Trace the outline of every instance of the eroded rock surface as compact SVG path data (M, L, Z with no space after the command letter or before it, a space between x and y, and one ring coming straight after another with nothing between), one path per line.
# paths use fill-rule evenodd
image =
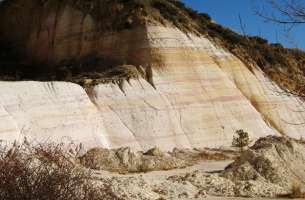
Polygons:
M119 197L126 199L199 199L210 197L248 197L257 198L261 197L274 198L279 198L287 195L291 193L292 185L297 183L304 192L305 178L304 170L305 160L304 153L305 143L293 139L277 137L266 137L258 140L250 149L245 152L230 165L220 172L208 173L206 169L199 169L195 170L191 168L184 170L173 170L165 172L152 172L144 174L123 175L117 175L105 173L100 171L95 173L100 182L105 182L110 185L110 190ZM223 163L219 162L220 166Z
M173 157L169 155L148 155L141 152L134 153L128 148L122 148L114 150L110 150L106 149L97 148L89 150L85 155L83 155L80 159L81 164L86 167L97 170L104 170L123 173L132 172L143 172L159 170L168 170L172 169L185 167L193 164L188 162L184 159L180 159Z
M242 156L229 166L223 174L223 176L235 181L240 181L259 180L281 186L284 188L291 188L294 183L299 183L303 186L305 186L305 173L304 169L305 157L305 144L304 142L282 137L266 137L258 140L249 150L242 154Z
M3 119L0 123L1 138L11 140L20 138L20 134L36 140L52 138L59 140L67 138L84 143L87 148L97 147L116 148L129 145L133 150L146 150L156 146L163 150L170 150L174 148L215 147L231 145L232 137L236 130L242 129L248 132L252 140L269 135L286 135L297 138L305 135L305 112L295 112L302 110L302 100L296 97L278 95L285 92L275 84L255 64L250 68L226 50L218 45L207 36L184 32L169 24L156 21L125 29L99 31L96 19L91 15L82 13L78 8L65 5L56 12L47 11L36 23L37 28L26 27L26 33L15 31L16 37L25 42L27 52L42 59L55 61L82 57L93 53L101 58L123 64L133 65L131 72L138 68L145 72L143 78L134 77L128 82L123 80L107 82L85 90L76 85L66 88L71 83L61 82L29 82L25 83L5 82L0 83L2 89L0 106ZM95 82L85 77L84 85ZM3 27L8 27L7 21L2 19ZM14 28L20 28L17 23ZM7 33L7 37L14 37ZM71 104L77 107L72 109ZM27 12L28 7L23 8Z
M79 158L81 165L88 168L96 170L103 170L112 172L125 173L145 172L154 171L170 170L173 169L184 168L195 164L202 160L229 160L235 158L239 153L233 150L228 152L222 152L222 150L218 150L202 149L198 150L186 149L175 149L170 152L163 152L157 147L151 149L146 152L138 151L140 152L134 152L128 147L124 148L114 149L109 149L97 148L91 149Z

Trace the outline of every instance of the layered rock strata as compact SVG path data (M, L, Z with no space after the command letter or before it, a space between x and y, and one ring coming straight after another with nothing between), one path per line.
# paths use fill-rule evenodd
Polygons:
M39 140L70 138L83 143L88 147L101 146L114 148L127 145L137 150L158 146L164 150L175 148L230 145L234 132L240 128L248 132L253 140L266 135L287 135L297 138L304 136L305 128L302 124L305 120L305 114L302 110L302 101L297 98L279 95L284 91L271 82L258 67L246 65L231 54L215 44L207 37L187 34L175 28L157 23L117 32L99 32L93 18L67 6L62 12L50 14L42 23L40 29L29 33L29 39L26 45L27 52L43 60L56 61L94 54L111 61L143 66L149 74L149 81L143 79L127 81L121 88L115 84L101 84L86 91L75 84L60 82L53 83L29 82L0 82L2 119L0 125L2 138L16 139L23 135Z

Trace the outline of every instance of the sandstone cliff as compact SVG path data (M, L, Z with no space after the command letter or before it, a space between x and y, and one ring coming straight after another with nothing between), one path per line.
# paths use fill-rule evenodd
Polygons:
M119 64L131 64L144 73L136 79L115 81L84 88L75 84L64 82L1 82L0 104L2 112L0 126L1 138L16 139L25 136L39 140L61 140L65 138L71 138L90 147L98 146L111 147L130 146L135 149L147 149L153 146L158 146L163 149L171 149L175 147L193 147L230 145L232 136L236 130L243 129L249 132L252 139L268 135L286 135L298 138L305 136L305 114L302 110L303 100L294 96L280 95L286 91L276 78L268 75L255 59L247 60L243 53L235 53L244 46L239 46L233 50L226 45L229 41L221 40L222 36L203 33L213 31L207 28L215 23L206 18L210 25L204 29L198 25L198 19L189 25L182 20L191 20L191 14L175 1L152 1L160 4L146 5L132 1L88 1L88 4L57 1L16 1L5 1L1 8L0 21L2 37L19 57L21 62L2 62L1 76L3 80L27 80L42 81L64 80L79 83L73 78L84 72L83 81L92 80L89 72L102 73ZM165 14L171 9L178 10L179 22ZM96 63L80 65L86 57L98 59ZM70 74L61 79L63 73L70 70ZM9 57L5 54L4 60Z

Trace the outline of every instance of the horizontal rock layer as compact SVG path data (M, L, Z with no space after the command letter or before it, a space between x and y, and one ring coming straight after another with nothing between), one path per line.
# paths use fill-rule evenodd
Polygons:
M229 145L235 130L243 129L249 132L252 138L256 138L271 134L283 134L299 138L304 132L304 126L289 124L289 120L294 123L301 123L304 118L304 113L292 111L301 105L298 99L279 95L283 91L271 82L255 65L251 71L240 61L230 54L212 44L207 38L200 38L185 34L175 29L156 26L147 27L148 38L150 45L148 50L146 45L142 45L143 51L151 51L152 60L159 59L160 65L156 62L149 63L153 66L155 90L145 81L134 81L126 86L123 92L113 85L100 85L95 88L93 100L102 111L102 113L107 113L108 107L120 118L120 122L127 127L137 139L143 148L157 144L163 148L176 146L183 147L193 147L215 145ZM117 129L109 128L116 135Z
M248 131L252 139L268 135L287 135L297 138L305 135L305 125L294 125L305 122L305 114L302 110L302 101L296 98L280 95L283 91L278 87L256 66L249 67L223 49L215 45L207 38L184 33L174 28L157 25L150 25L120 32L98 32L94 29L95 23L89 16L84 16L79 12L70 8L66 8L59 17L51 14L39 32L33 32L28 43L29 52L43 59L60 60L95 53L104 58L136 65L141 65L153 71L153 79L155 88L149 83L143 79L126 82L122 90L115 84L100 85L86 91L75 84L60 82L49 83L33 82L0 82L1 93L0 98L1 117L0 126L0 138L12 140L26 136L39 141L61 141L69 138L83 143L88 147L100 146L113 148L123 146L130 146L136 150L159 146L163 151L175 147L193 147L230 145L234 132L239 129ZM56 27L52 25L56 18Z

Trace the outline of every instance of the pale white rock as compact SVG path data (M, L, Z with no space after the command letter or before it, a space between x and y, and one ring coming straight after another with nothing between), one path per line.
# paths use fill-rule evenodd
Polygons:
M239 60L235 58L230 60L224 59L218 60L219 65L228 75L234 81L236 85L248 99L261 115L267 124L275 128L279 133L295 138L305 137L305 121L304 102L300 98L286 94L288 93L279 87L271 80L256 66L251 67L252 72Z
M298 138L304 136L305 132L305 128L304 124L305 120L304 104L303 101L295 97L285 95L285 92L273 82L256 66L247 66L235 57L221 48L215 45L205 37L198 37L191 34L186 35L177 29L166 28L158 26L148 27L148 34L153 41L155 37L159 42L154 44L153 47L157 49L165 55L167 50L164 49L171 49L165 62L170 61L165 65L169 68L177 68L179 65L179 70L181 70L180 65L184 65L193 66L200 65L200 60L206 65L210 62L217 64L224 73L226 77L230 79L234 84L250 102L261 114L266 123L282 134ZM175 47L171 42L169 45L170 38L176 38L175 41L177 41ZM173 56L173 48L182 49L175 52L178 55ZM207 53L211 57L209 58L203 56ZM187 49L191 46L193 50ZM178 39L180 36L181 40ZM166 48L165 43L168 47Z
M0 135L1 139L22 140L25 136L29 141L38 142L68 142L83 143L88 146L101 146L110 147L105 131L102 121L96 108L92 103L83 89L76 84L60 82L0 82L0 110L1 114L0 129L1 127Z
M230 145L235 130L242 129L248 131L253 139L267 135L278 134L277 130L267 125L262 117L224 71L218 65L212 56L213 51L216 56L229 57L225 50L219 49L205 38L188 37L176 29L155 27L148 27L147 32L151 47L143 46L143 50L147 48L154 49L155 56L161 56L162 68L154 67L153 74L156 90L144 80L135 80L125 86L123 92L113 86L100 85L95 88L95 96L94 101L98 108L104 112L109 109L117 115L121 123L132 132L142 148L146 149L153 146L157 146L163 149L171 149L175 147L190 147L211 146ZM115 135L119 135L120 129L108 129Z
M163 26L149 26L120 32L102 33L98 38L98 42L89 40L69 39L74 30L64 30L65 24L72 20L77 21L80 17L78 12L66 8L59 20L53 55L39 51L44 56L59 58L81 55L93 51L98 50L99 55L133 64L140 64L145 67L152 67L155 88L144 79L132 80L124 85L123 91L116 85L111 84L101 85L86 91L79 86L70 83L12 82L0 82L0 115L1 119L0 126L1 139L13 140L25 136L41 141L61 141L66 137L83 143L88 147L99 146L113 148L128 146L136 150L146 150L157 145L163 150L169 150L175 147L227 146L231 144L232 137L236 130L243 129L248 132L253 140L262 136L283 134L295 137L304 136L305 126L297 126L285 122L300 123L304 118L304 112L292 112L299 109L300 99L276 95L281 89L277 87L256 67L251 70L235 57L203 36L198 37L191 34L187 35L177 29ZM94 25L91 18L86 16L84 26L75 29L91 30ZM36 46L41 48L39 40L48 35L41 35L37 41L29 41L30 46ZM65 47L82 46L77 52L66 52Z
M220 75L224 79L212 84L210 80L214 77L210 71L210 78L204 78L192 81L189 77L185 76L187 78L180 77L181 80L171 80L169 76L158 76L155 71L155 80L156 90L144 80L132 81L130 85L126 85L123 92L119 90L109 92L109 86L101 85L95 88L96 94L95 102L102 112L105 117L113 115L107 112L107 110L116 114L119 119L117 122L127 127L134 135L137 140L144 149L155 146L165 149L171 149L175 147L190 147L211 146L230 145L234 132L239 129L248 130L252 138L257 138L266 135L278 133L272 128L268 127L259 114L246 98L242 94L229 80L224 77L222 71L218 69L216 65L211 65L216 69L215 76ZM120 134L121 130L114 128L108 130L115 135ZM199 74L201 69L197 69Z

